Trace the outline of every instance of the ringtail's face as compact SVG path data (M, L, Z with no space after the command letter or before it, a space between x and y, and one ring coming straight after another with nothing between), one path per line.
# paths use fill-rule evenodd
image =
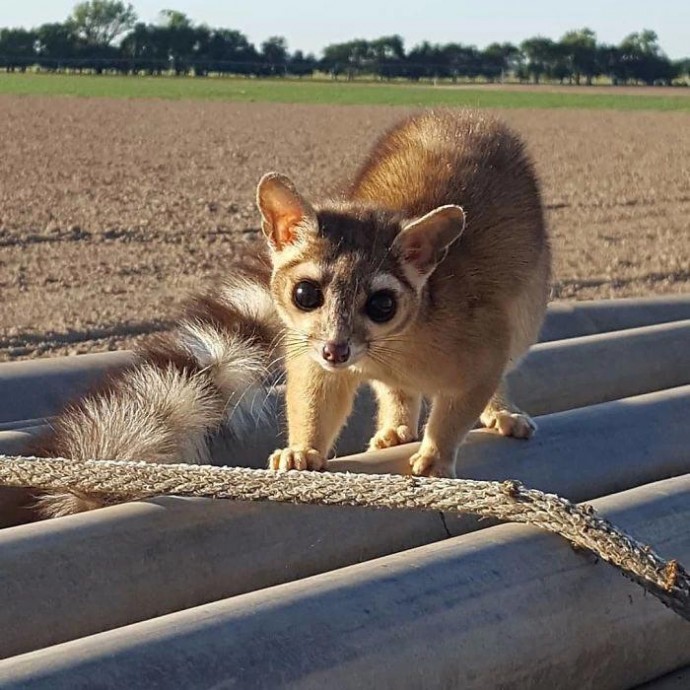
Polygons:
M419 219L404 219L389 211L350 204L338 204L316 209L302 197L288 178L269 172L259 183L257 198L262 217L262 228L271 250L273 267L272 290L279 313L286 327L285 343L288 356L307 354L329 371L366 365L366 359L385 365L386 355L416 318L423 298L423 290L428 278L464 228L464 213L458 206L443 206Z

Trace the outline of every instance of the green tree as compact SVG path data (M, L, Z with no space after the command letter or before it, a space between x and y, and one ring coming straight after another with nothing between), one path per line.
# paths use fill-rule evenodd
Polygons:
M405 51L403 38L398 35L393 35L389 36L384 36L369 42L368 55L371 61L371 68L376 75L382 78L389 79L402 75L404 70Z
M216 29L211 31L206 38L199 43L199 56L207 62L209 68L221 73L248 74L254 73L260 60L258 53L254 45L250 43L246 36L237 30L225 29Z
M80 41L73 28L69 23L48 23L40 26L36 31L36 47L37 51L41 56L53 58L71 58L75 56L79 47Z
M0 30L0 51L8 55L21 56L28 57L34 54L35 45L37 36L35 32L20 28L15 29L4 28Z
M75 61L79 58L84 47L83 40L79 38L69 23L48 23L42 25L35 30L36 35L35 48L37 55L37 64L43 69L54 71L61 69L68 65L76 65Z
M473 46L466 46L456 43L449 43L441 46L441 50L443 57L443 63L454 83L458 77L467 77L471 79L475 78L479 73L481 69L481 58L478 50Z
M432 44L426 40L415 46L410 50L407 56L407 74L414 80L418 80L422 78L429 78L434 79L443 78L447 78L451 76L451 70L448 63L448 56L447 46L436 44Z
M134 9L131 4L126 5L119 0L87 0L76 5L68 20L74 31L90 45L97 46L107 46L112 44L116 39L132 29L137 19Z
M597 72L597 49L596 34L589 28L581 29L567 32L560 40L563 55L570 73L574 78L576 83L580 84L583 75L588 85L592 85L592 81Z
M621 62L620 49L616 46L605 44L601 44L597 46L596 58L597 66L596 68L597 74L605 76L609 78L614 86L625 80L624 68Z
M261 44L261 54L269 74L276 74L281 76L285 74L289 54L286 38L279 36L274 36L269 38Z
M159 22L164 28L176 30L192 28L193 24L192 20L184 13L176 10L168 9L160 10L159 17Z
M678 77L686 80L690 79L690 58L674 61L674 66Z
M631 80L651 85L657 82L671 84L677 73L673 64L663 53L658 43L658 38L656 32L649 30L644 30L640 32L631 34L624 39L619 47L620 58L622 65L621 71L626 81Z
M159 25L154 32L157 41L160 47L159 52L165 53L172 69L179 75L187 73L195 69L195 59L198 48L210 31L202 27L196 28L193 22L185 13L169 9L163 9L159 14Z
M369 42L363 39L356 39L348 42L326 46L323 52L322 66L324 70L330 72L336 79L339 74L346 74L349 80L371 68L373 58Z
M312 75L316 68L318 62L312 54L304 55L303 51L298 50L288 59L287 70L287 74L301 78L308 75Z
M527 60L526 69L527 73L532 76L534 83L538 84L543 77L548 76L554 69L557 58L557 48L555 43L551 39L540 37L536 37L523 41L520 47Z
M658 41L658 37L655 31L646 29L639 32L633 33L627 36L622 42L620 47L624 51L629 51L645 55L661 55L661 50Z
M10 71L17 69L24 71L26 67L34 62L36 54L35 49L37 36L35 32L26 30L21 28L17 29L10 29L4 28L0 30L0 67L4 67Z
M505 76L508 72L515 72L519 66L520 50L515 46L509 43L492 43L481 52L480 59L480 71L482 75L492 82L498 80L503 80Z
M128 59L134 72L144 71L149 74L160 74L170 67L169 43L167 33L163 27L147 24L140 22L135 25L132 30L121 42L120 49L122 55Z

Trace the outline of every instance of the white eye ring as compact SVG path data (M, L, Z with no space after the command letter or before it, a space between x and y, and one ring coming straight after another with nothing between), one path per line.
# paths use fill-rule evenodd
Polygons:
M389 291L393 293L396 298L403 292L403 287L400 281L394 276L388 273L381 273L374 276L371 281L369 290L370 294L373 294L380 291Z

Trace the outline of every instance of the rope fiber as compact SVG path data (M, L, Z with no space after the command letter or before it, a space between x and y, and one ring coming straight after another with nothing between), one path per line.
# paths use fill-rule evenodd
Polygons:
M667 561L596 513L592 505L577 505L556 495L526 488L515 480L501 482L388 475L258 470L249 468L111 461L76 461L0 455L0 485L31 488L52 492L76 491L104 496L112 503L164 495L240 500L424 510L463 514L533 525L563 537L576 547L588 550L615 567L686 620L690 620L690 578L684 567L674 560Z

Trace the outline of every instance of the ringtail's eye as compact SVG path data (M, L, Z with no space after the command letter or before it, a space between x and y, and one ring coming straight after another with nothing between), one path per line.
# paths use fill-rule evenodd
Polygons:
M293 302L301 311L312 311L322 306L324 300L323 293L320 287L316 282L304 280L297 283L293 290Z
M392 319L396 312L397 306L395 294L389 290L381 290L371 294L368 299L365 306L365 312L370 319L377 323L384 323Z

